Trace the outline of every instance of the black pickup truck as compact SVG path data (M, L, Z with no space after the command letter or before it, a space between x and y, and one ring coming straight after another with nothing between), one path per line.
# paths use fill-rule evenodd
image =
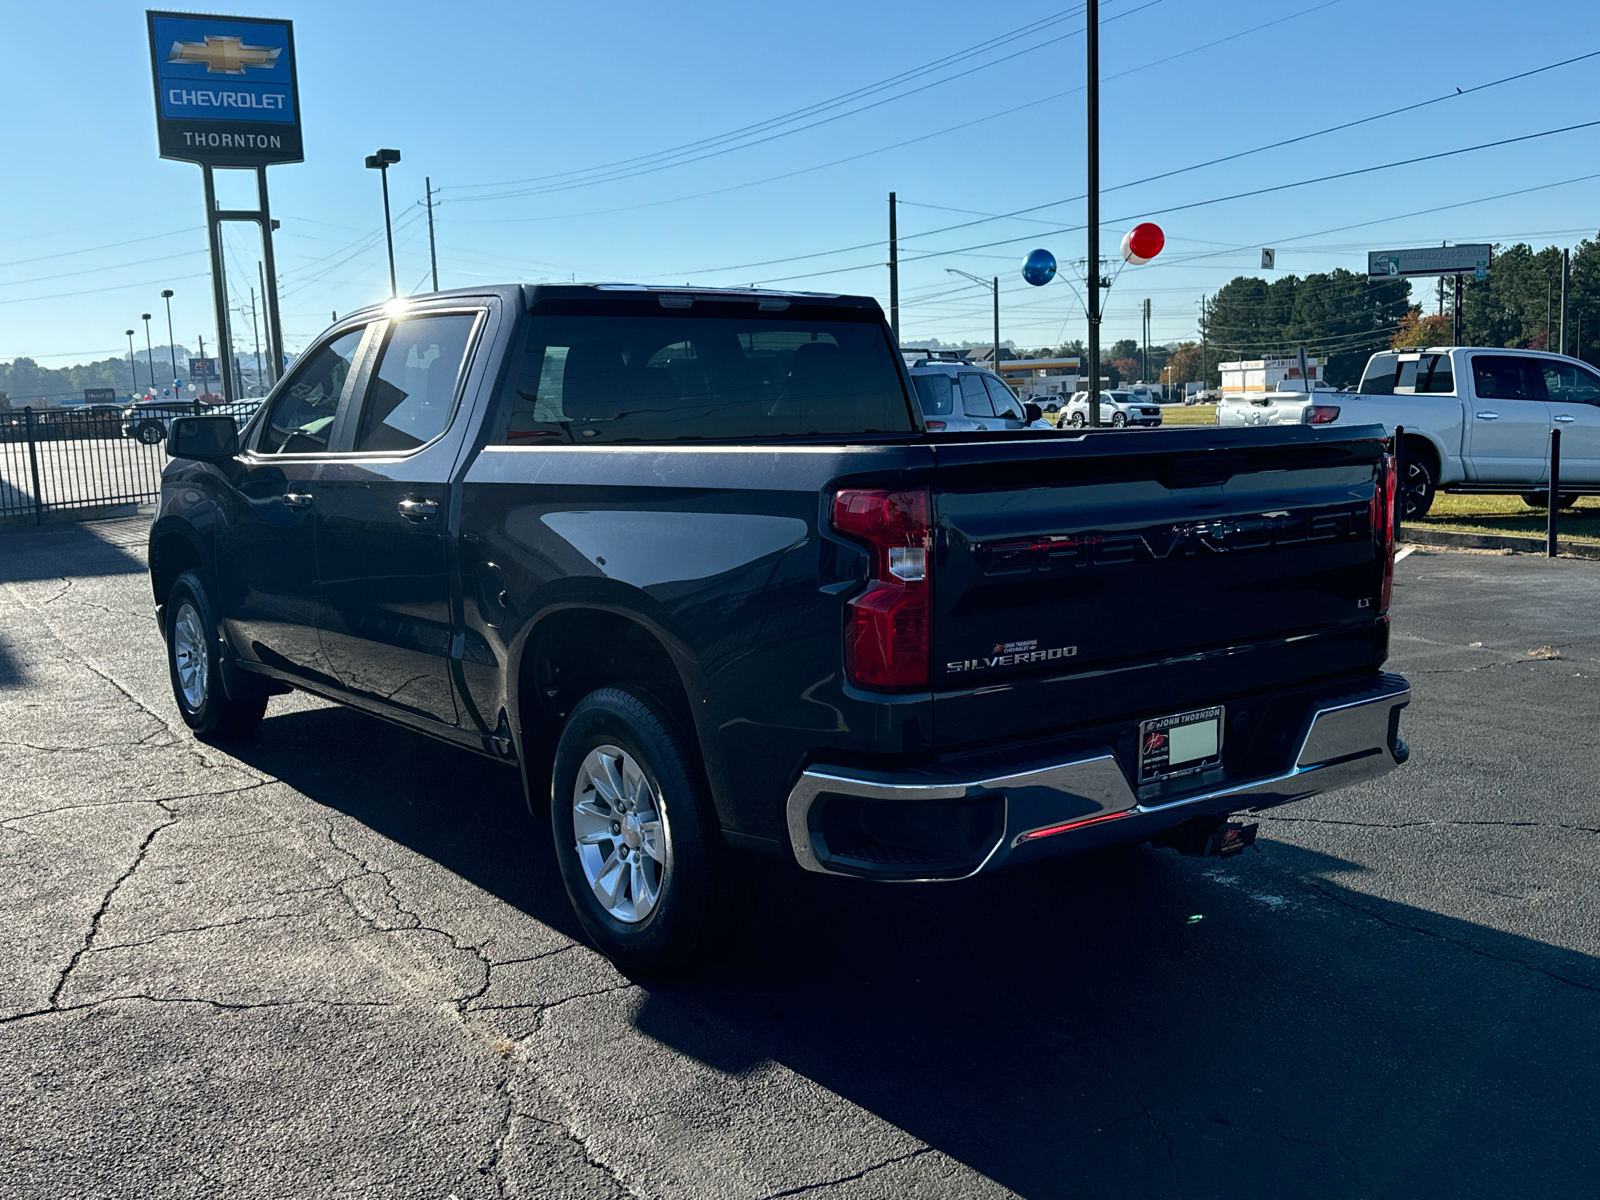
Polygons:
M709 946L749 901L742 882L755 854L779 855L810 871L880 880L947 880L1087 848L1152 840L1194 854L1238 849L1254 830L1227 817L1383 775L1408 756L1397 729L1409 686L1384 671L1393 558L1393 464L1380 430L1300 426L1242 430L929 432L879 306L868 297L613 286L509 286L443 293L350 315L317 339L242 431L226 416L175 420L148 561L179 711L202 738L248 733L275 692L301 688L520 767L530 806L549 809L561 872L582 924L607 953L634 968L669 968Z

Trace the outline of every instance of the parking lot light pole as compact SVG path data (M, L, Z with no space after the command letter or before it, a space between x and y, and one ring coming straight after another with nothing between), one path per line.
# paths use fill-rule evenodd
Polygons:
M155 381L153 359L153 347L151 342L150 325L152 314L148 313L142 313L141 318L145 325L147 340L147 364L150 374L152 395L155 391Z
M397 298L397 287L395 269L389 197L387 185L387 170L389 166L399 162L401 158L400 152L392 149L380 149L374 154L366 157L365 166L370 169L376 169L381 172L385 226L391 284L391 298Z
M992 288L993 298L993 368L998 373L1000 338L999 303L999 278L986 279L960 269L946 268L947 273L957 274L981 286Z
M130 328L125 331L129 344L130 373L132 377L132 389L130 396L136 396L137 390L137 378L135 364L133 339L135 331Z
M173 289L163 289L160 296L165 300L169 329L169 353L171 361L174 393L174 398L177 399L178 375L175 353L175 344L170 305L171 298L174 294Z

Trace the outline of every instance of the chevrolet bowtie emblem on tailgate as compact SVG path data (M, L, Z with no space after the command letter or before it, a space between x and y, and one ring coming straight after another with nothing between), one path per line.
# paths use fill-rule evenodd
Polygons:
M168 57L167 62L206 66L208 74L245 75L248 67L270 68L274 66L280 53L280 47L245 46L240 37L206 35L203 42L174 42Z

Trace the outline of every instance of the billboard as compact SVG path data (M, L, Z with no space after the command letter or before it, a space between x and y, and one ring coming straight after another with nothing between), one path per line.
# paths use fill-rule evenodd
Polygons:
M84 400L85 404L108 403L117 403L117 391L113 388L85 388L84 393Z
M252 167L303 160L292 21L148 11L147 17L156 103L160 157L222 167Z
M219 364L217 358L189 358L191 382L203 383L209 380L220 380Z
M1485 278L1492 257L1492 246L1488 244L1465 244L1458 245L1387 251L1369 252L1369 278L1401 278L1424 276L1471 274L1480 279Z

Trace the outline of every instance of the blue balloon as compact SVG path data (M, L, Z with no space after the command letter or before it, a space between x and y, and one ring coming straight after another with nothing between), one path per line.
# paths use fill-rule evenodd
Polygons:
M1034 249L1026 258L1022 270L1023 279L1031 285L1042 286L1048 283L1054 278L1057 271L1057 263L1055 257L1047 249Z

